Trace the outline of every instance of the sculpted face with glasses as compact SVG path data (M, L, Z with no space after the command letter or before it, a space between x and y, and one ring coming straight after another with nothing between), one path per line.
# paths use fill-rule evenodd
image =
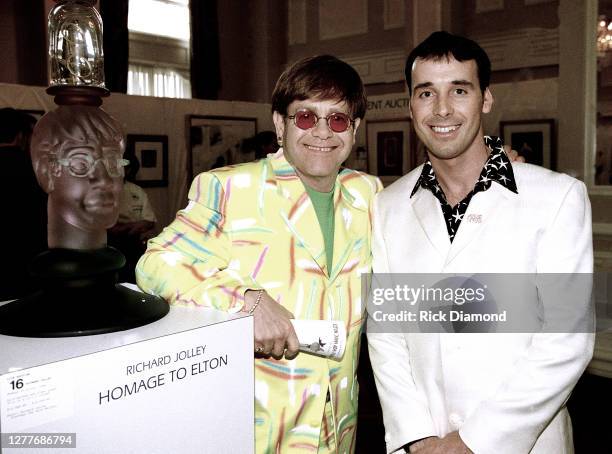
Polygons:
M36 126L32 140L32 153L34 169L39 183L48 195L48 238L49 248L96 249L106 246L106 229L115 224L118 214L118 205L123 183L124 167L128 162L122 158L124 147L123 133L120 124L101 109L88 106L62 106L43 116Z
M306 59L303 64L308 66L308 73L297 68L292 72L284 73L278 81L273 100L273 119L279 140L282 144L285 156L295 169L304 184L320 192L328 192L332 190L340 167L350 154L361 119L365 113L365 102L362 98L364 92L358 85L360 81L339 81L335 84L329 84L329 80L337 80L339 75L327 74L336 70L337 65L328 63L335 57L317 56L316 64ZM355 86L340 90L341 83Z

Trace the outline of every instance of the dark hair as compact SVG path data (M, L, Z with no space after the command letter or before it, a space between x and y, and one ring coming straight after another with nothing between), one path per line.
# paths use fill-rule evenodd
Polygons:
M460 62L475 60L477 66L477 70L480 88L483 93L490 83L491 65L489 58L486 53L476 42L464 37L453 35L444 31L437 31L432 34L412 50L407 59L405 67L405 76L408 87L409 93L412 93L412 68L416 59L419 58L426 60L438 60L451 57Z
M276 132L268 130L266 131L262 131L257 134L253 137L253 141L255 152L255 159L261 159L266 157L267 153L271 151L270 147L274 149L274 150L278 149Z
M265 130L267 131L262 131L258 133L254 136L255 146L263 148L264 147L276 143L277 138L275 131Z
M335 57L328 55L322 55L305 58L294 63L283 72L277 82L272 97L272 111L287 116L287 108L293 101L314 98L322 100L333 100L338 99L346 102L352 118L363 118L367 108L367 101L364 88L360 77L353 67Z
M135 153L126 153L123 157L129 161L129 164L125 168L125 173L124 177L126 181L134 182L136 175L140 169L140 163Z
M13 142L20 132L27 133L31 131L30 124L25 114L12 108L2 108L0 111L0 143L4 144Z

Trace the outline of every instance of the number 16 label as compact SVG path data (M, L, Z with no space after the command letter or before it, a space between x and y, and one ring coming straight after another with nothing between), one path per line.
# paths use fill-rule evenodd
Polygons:
M0 377L0 400L3 404L0 408L0 418L3 432L17 432L51 422L71 415L74 410L74 398L72 392L73 379L68 366L64 363L52 363L46 365L8 373Z

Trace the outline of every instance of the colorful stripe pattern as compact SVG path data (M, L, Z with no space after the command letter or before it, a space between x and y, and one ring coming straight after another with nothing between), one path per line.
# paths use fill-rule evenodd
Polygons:
M173 304L211 307L232 312L241 310L245 290L263 288L298 319L332 318L345 321L348 335L346 353L340 362L301 353L293 360L255 359L256 423L256 453L336 452L349 453L353 451L356 423L357 401L355 377L364 306L360 299L360 273L370 269L371 202L374 194L382 187L377 179L363 173L345 169L338 175L334 196L335 212L334 253L332 270L327 270L324 243L315 212L300 180L280 151L261 161L216 170L198 175L192 184L188 204L159 236L150 241L148 249L137 266L137 282L144 291L161 296ZM325 403L329 391L332 400Z

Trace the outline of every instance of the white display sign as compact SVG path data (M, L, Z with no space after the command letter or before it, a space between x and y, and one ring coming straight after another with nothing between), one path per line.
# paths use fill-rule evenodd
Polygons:
M141 341L127 345L52 363L9 372L0 376L0 425L3 434L13 434L11 441L28 441L13 435L34 433L47 435L61 433L75 434L76 449L58 447L52 452L87 453L253 453L254 432L253 367L253 343L252 318L244 317ZM3 448L7 448L8 439L5 435ZM28 449L26 453L34 453L37 449Z

